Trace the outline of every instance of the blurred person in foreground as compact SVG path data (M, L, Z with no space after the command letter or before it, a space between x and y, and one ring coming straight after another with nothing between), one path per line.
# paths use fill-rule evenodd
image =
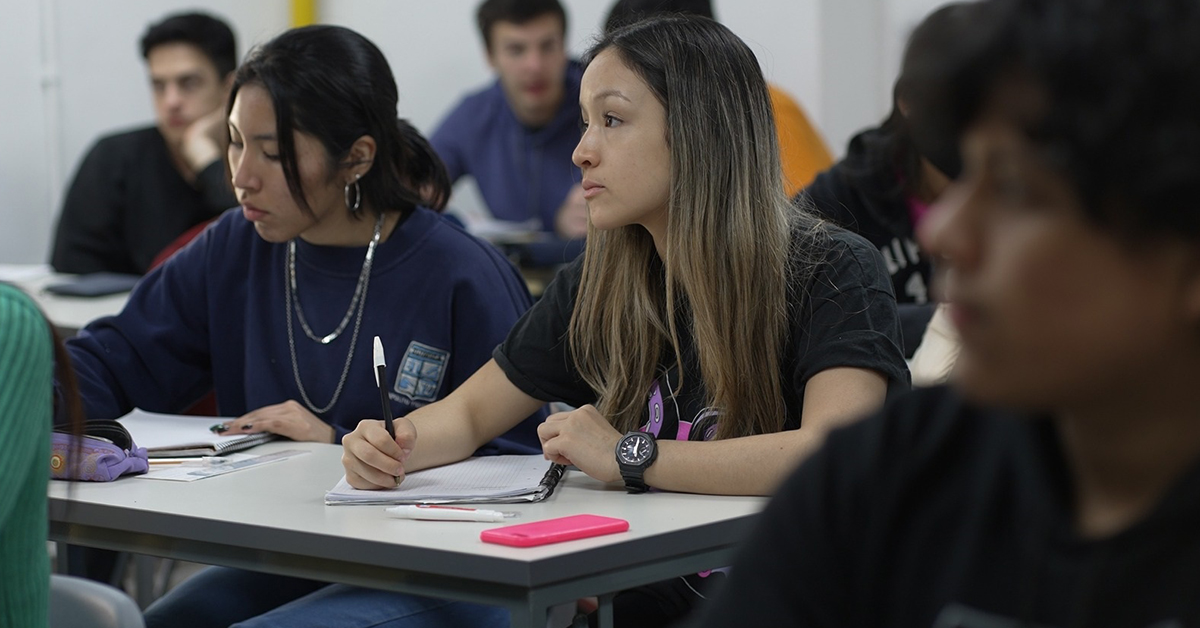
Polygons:
M930 71L941 77L928 106L960 136L965 169L924 223L919 237L949 272L943 285L961 341L955 387L915 392L886 407L880 416L830 434L825 446L784 484L736 560L727 586L698 625L1001 627L1018 626L1180 626L1200 624L1200 358L1200 212L1194 189L1200 166L1200 4L1183 0L995 0L972 6L961 19L958 49Z

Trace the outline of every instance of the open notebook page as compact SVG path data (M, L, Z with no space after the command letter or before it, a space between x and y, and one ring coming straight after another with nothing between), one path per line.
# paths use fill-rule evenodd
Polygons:
M343 477L335 487L326 494L326 504L390 504L539 501L549 495L562 473L562 466L549 463L541 454L491 456L472 458L448 465L420 471L407 475L401 485L392 489L372 490L361 490L351 487Z
M230 420L226 418L189 416L154 413L136 409L118 420L131 434L136 445L147 450L149 457L213 455L241 450L275 438L273 434L263 433L234 436L224 436L213 433L210 429L214 424Z

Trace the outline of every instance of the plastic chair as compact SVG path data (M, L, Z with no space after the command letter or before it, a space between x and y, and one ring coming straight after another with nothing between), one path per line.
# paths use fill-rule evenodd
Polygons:
M146 628L141 611L130 597L118 589L91 580L58 574L52 574L50 588L49 628Z

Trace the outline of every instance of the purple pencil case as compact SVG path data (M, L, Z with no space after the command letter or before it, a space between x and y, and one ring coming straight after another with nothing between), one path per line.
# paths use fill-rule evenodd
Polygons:
M70 433L69 426L57 427L52 436L51 475L53 479L107 482L127 474L147 473L149 466L146 450L135 445L131 435L125 427L115 420L90 420L85 423L84 436L76 447L76 437Z

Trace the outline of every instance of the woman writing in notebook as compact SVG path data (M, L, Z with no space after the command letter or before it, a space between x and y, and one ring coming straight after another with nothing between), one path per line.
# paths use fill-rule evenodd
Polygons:
M579 409L551 416L538 430L545 455L603 481L624 482L631 492L655 489L716 494L768 494L831 428L880 405L888 389L907 386L894 297L879 253L865 241L792 207L782 193L778 152L766 85L753 52L726 28L704 18L663 16L610 32L593 49L582 81L580 101L585 130L574 155L588 202L590 225L585 255L561 272L484 367L452 394L397 421L394 441L378 421L364 421L344 440L344 464L350 484L365 489L394 486L408 472L461 459L547 401L562 401ZM620 594L616 600L616 623L661 625L684 614L705 587L702 577L690 576ZM504 626L508 615L499 609L492 623Z
M444 396L480 367L530 302L517 271L492 247L466 234L438 215L450 191L442 164L416 129L397 119L397 89L388 62L371 42L344 27L319 26L289 31L254 51L236 72L228 106L229 167L241 210L227 212L187 247L144 278L120 315L90 324L69 345L88 418L117 418L135 407L153 411L178 413L212 389L221 415L231 416L226 434L273 432L292 439L337 443L361 418L380 416L379 393L372 375L372 337L379 334L387 351L389 397L398 416ZM148 611L148 625L228 625L321 587L319 583L225 570L209 570ZM534 408L478 447L488 452L533 453L539 451Z

